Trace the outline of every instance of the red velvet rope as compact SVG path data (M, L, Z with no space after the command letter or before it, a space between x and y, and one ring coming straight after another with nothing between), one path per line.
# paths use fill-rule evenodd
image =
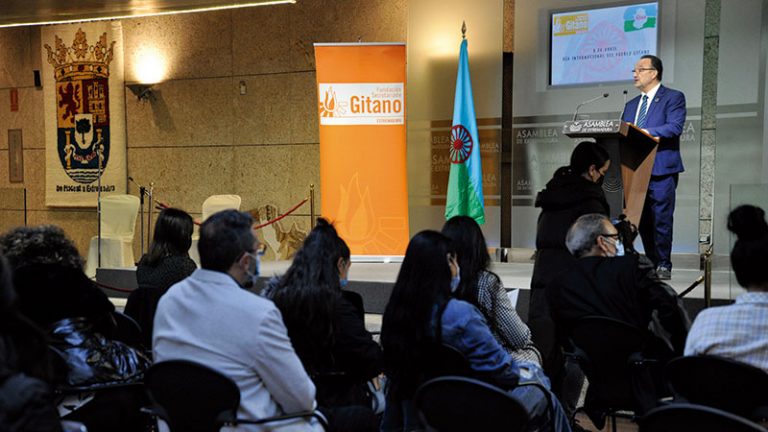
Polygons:
M262 224L255 226L254 229L259 229L275 223L296 211L300 207L308 201L307 197L283 214L274 219L268 221ZM159 210L169 208L171 207L167 204L157 201L156 204ZM194 223L199 226L201 223L195 220Z
M119 288L94 281L95 284L101 288L103 288L119 292L128 293L134 292L133 291L133 289L129 289Z
M254 229L259 229L272 224L280 220L289 215L295 211L301 206L307 202L309 198L305 198L300 202L285 213L272 220L268 221L265 223L254 227Z

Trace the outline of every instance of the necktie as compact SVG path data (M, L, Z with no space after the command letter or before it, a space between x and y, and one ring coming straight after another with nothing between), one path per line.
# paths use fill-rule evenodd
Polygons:
M644 128L645 126L647 110L647 103L648 97L647 95L643 95L641 104L636 123L636 126L640 128Z

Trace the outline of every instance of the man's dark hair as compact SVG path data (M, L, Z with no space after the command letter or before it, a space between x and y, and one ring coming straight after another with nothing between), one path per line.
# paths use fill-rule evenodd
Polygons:
M660 82L662 80L663 70L663 64L660 58L656 56L652 55L645 55L640 58L643 59L650 59L651 63L651 65L657 72L657 78Z
M252 231L253 219L248 213L231 210L225 210L216 213L209 217L201 226L198 247L202 269L223 272L227 272L234 262L245 252L253 252L253 244L255 239Z

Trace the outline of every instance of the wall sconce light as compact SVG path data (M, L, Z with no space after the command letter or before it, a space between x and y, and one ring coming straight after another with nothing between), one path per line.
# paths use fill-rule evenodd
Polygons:
M127 86L131 91L135 95L139 101L149 101L154 100L153 88L153 84L147 84L135 83L133 84L128 84Z

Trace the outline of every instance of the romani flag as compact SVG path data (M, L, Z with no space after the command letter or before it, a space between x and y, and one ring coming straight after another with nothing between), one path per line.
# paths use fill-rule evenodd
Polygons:
M481 159L469 67L467 48L467 39L461 42L458 68L451 135L451 144L450 151L451 165L449 177L445 215L446 220L457 215L463 215L471 217L481 224L485 223Z

